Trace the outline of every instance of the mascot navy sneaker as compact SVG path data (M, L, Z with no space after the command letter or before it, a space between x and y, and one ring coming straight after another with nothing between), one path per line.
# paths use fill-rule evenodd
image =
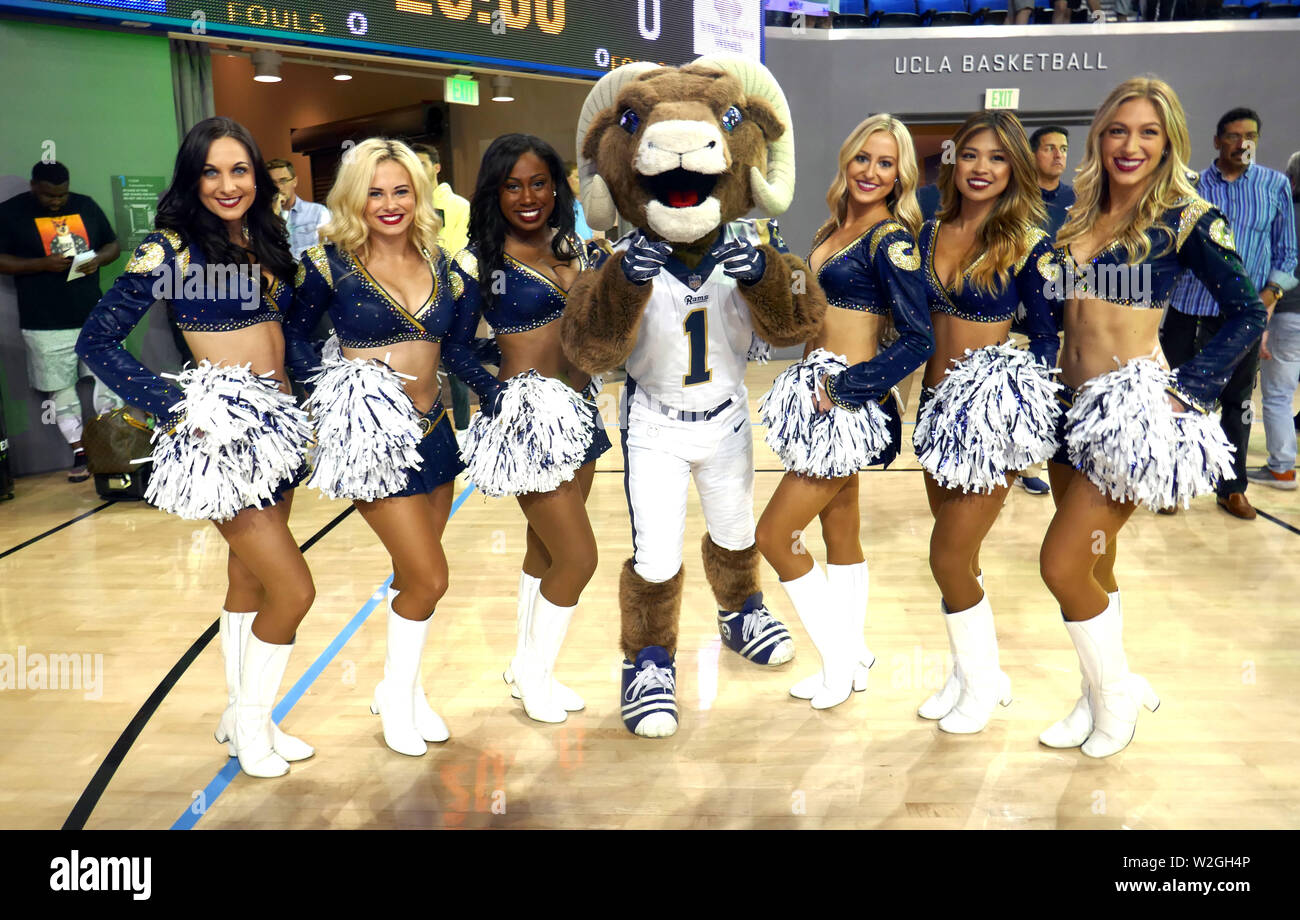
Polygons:
M677 707L675 699L675 663L663 647L651 646L641 650L637 655L635 664L624 659L622 674L622 717L629 731L644 737L668 737L677 731Z
M740 611L719 611L718 622L720 635L727 646L749 660L762 665L780 665L792 659L794 652L793 639L784 624L773 617L764 605L762 591L748 596Z

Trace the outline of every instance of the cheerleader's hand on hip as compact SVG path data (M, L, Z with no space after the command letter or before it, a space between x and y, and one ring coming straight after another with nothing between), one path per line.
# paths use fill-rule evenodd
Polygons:
M504 386L498 385L493 391L485 395L480 401L480 412L487 418L493 418L499 408L501 400L504 390Z
M711 257L722 266L725 273L738 281L751 285L761 279L765 271L765 255L748 241L737 240L727 243L720 243L710 250Z
M657 276L671 254L672 248L670 244L665 242L651 242L639 230L624 254L622 262L622 271L629 282L640 285L647 283Z

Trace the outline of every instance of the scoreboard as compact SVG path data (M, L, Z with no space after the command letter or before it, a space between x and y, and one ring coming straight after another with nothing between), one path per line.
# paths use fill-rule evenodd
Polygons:
M71 24L88 19L110 25L305 46L438 61L466 66L595 78L624 63L644 60L678 66L705 52L730 50L762 58L763 0L302 0L109 0L70 2L63 0L0 0L0 11Z

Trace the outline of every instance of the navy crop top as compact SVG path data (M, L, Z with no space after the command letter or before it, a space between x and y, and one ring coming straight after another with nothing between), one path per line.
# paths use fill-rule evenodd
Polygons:
M503 277L493 305L486 309L482 297L477 243L471 242L467 248L456 254L451 266L449 278L456 304L455 321L443 353L443 360L450 371L475 390L482 402L494 399L502 384L480 364L474 353L474 338L481 316L486 319L496 335L507 335L541 328L563 316L568 294L550 278L503 252ZM574 237L571 241L576 252L579 270L589 270L602 264L609 252L604 241L582 241Z
M939 223L938 219L925 222L919 240L930 310L948 314L964 320L987 323L1003 322L1014 318L1019 304L1023 303L1025 308L1024 328L1029 340L1030 350L1041 363L1049 367L1054 366L1059 348L1058 325L1053 310L1063 273L1059 254L1053 249L1051 239L1041 228L1033 227L1028 232L1030 249L1012 268L1010 281L995 292L975 286L970 279L972 271L984 257L984 252L963 272L963 286L959 293L943 286L934 270L934 252Z
M170 407L183 398L181 389L143 366L122 346L125 339L157 299L165 300L175 325L183 331L224 332L272 321L279 322L291 304L293 288L276 277L265 283L255 265L209 265L201 249L186 244L175 231L163 230L151 232L139 245L123 272L85 320L76 348L78 354L104 383L128 402L158 416L160 427L168 428L180 419L171 417ZM255 284L258 290L252 299L245 299L249 289Z
M892 316L899 338L868 361L851 366L827 382L827 397L841 407L856 408L871 400L879 400L929 358L935 347L918 249L910 232L894 219L885 219L870 227L854 241L825 260L815 273L831 307ZM830 234L820 234L814 240L813 251Z
M412 341L441 342L451 328L455 307L448 278L448 256L439 246L437 254L423 253L434 281L426 303L411 313L385 290L356 257L331 244L313 246L304 251L298 267L296 295L285 325L286 355L291 375L301 382L321 364L309 337L326 310L342 347L367 348Z
M1059 249L1068 269L1066 281L1072 283L1076 295L1096 296L1109 302L1138 309L1162 309L1169 305L1178 276L1189 269L1215 297L1224 321L1218 333L1190 360L1174 370L1175 387L1203 412L1215 403L1237 364L1261 334L1266 322L1266 311L1235 249L1232 233L1222 212L1200 197L1185 200L1169 210L1146 232L1152 248L1145 262L1129 267L1130 255L1118 240L1099 252L1087 266L1079 266L1065 245Z

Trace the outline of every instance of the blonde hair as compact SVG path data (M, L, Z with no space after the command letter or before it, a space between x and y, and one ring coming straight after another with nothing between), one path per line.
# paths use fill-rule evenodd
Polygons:
M344 153L334 184L326 197L331 219L320 229L320 238L334 244L344 251L365 257L369 240L369 229L364 218L369 193L377 167L384 161L394 161L407 171L416 201L408 236L417 249L436 257L438 250L437 240L442 225L432 203L433 187L415 152L403 142L381 138L369 138Z
M865 145L870 136L878 132L888 133L897 145L898 185L887 194L886 202L892 216L907 228L915 238L919 233L923 220L916 194L919 174L913 142L910 133L902 122L883 112L869 117L857 125L841 146L838 159L838 171L829 188L826 200L831 217L816 234L822 239L844 223L847 214L848 198L847 166Z
M1148 180L1148 184L1130 219L1117 230L1115 238L1128 252L1130 264L1139 264L1150 256L1151 242L1146 233L1166 211L1187 199L1199 197L1187 174L1190 145L1184 109L1172 87L1152 74L1126 80L1113 90L1098 109L1088 133L1084 157L1076 172L1075 190L1076 198L1068 219L1056 236L1056 246L1065 247L1074 239L1090 232L1102 208L1109 204L1109 180L1100 150L1102 134L1114 119L1119 108L1128 101L1141 98L1150 100L1166 133L1167 145L1162 160ZM1166 228L1171 246L1173 242L1173 228Z
M970 281L977 287L989 291L1005 286L1009 282L1011 269L1030 252L1033 233L1045 220L1046 214L1038 184L1035 160L1023 127L1016 115L1004 110L977 112L968 117L954 137L954 151L959 158L963 146L972 136L983 130L993 130L999 147L1007 153L1011 168L1007 187L976 232L976 246L957 268L956 289L961 291L966 270L974 263ZM962 200L955 181L956 164L944 162L941 166L937 184L941 192L941 205L936 215L939 220L952 220L960 214Z

